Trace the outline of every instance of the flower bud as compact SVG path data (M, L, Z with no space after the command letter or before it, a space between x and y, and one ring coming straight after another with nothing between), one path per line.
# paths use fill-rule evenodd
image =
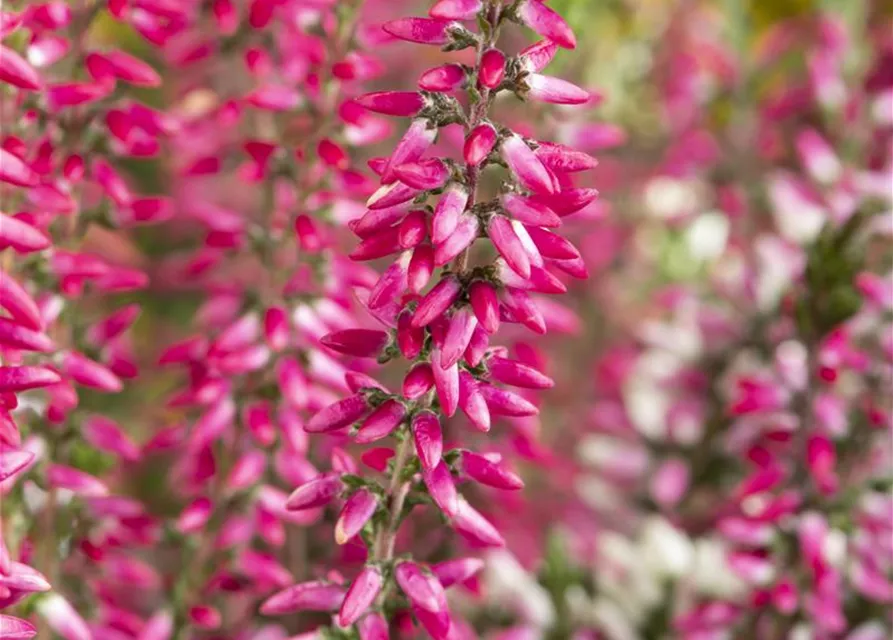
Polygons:
M433 18L445 20L471 20L482 10L483 6L482 0L438 0L429 11L429 15Z
M447 44L451 41L450 30L458 24L451 21L425 18L409 17L386 22L382 25L382 29L393 36L399 39L420 44L435 45L441 46Z
M489 89L496 89L502 82L505 75L505 57L503 53L497 49L488 49L482 56L479 68L479 80L481 85Z
M472 166L478 166L486 159L493 149L498 139L498 135L495 128L488 123L482 123L471 130L465 140L463 148L463 157L466 163Z
M320 611L324 612L335 611L341 606L345 593L344 589L340 586L322 581L312 581L294 585L275 594L266 600L260 607L260 612L264 615L280 615L302 611Z
M321 474L310 480L293 491L286 501L285 508L290 511L304 510L326 505L342 491L343 485L338 472Z
M415 416L412 421L411 427L417 454L424 470L431 470L440 462L443 450L443 441L440 423L436 415L430 411L423 411Z
M426 70L419 79L418 84L421 89L434 92L450 92L459 88L465 83L466 77L466 73L463 67L457 64L447 64Z
M512 173L522 186L538 194L553 194L558 191L554 177L543 164L522 138L515 133L503 140L501 144L501 154Z
M517 8L519 19L535 32L562 47L568 49L574 49L576 45L576 39L572 30L559 14L539 0L523 0Z
M359 533L374 514L378 504L378 497L369 490L363 488L358 490L347 499L336 523L335 530L335 538L338 545L343 545Z
M421 299L416 309L411 323L413 327L425 327L444 314L453 304L461 292L461 285L457 278L453 276L445 277Z
M383 577L379 568L368 564L355 578L345 596L337 616L337 624L342 627L348 627L352 625L371 607L378 595L383 584Z
M363 358L376 358L389 341L389 335L383 331L364 329L347 329L327 334L321 338L321 343L330 349L346 355Z
M305 426L305 430L309 433L317 433L334 431L348 426L366 414L368 410L368 405L364 396L360 394L356 394L328 406L314 415Z
M405 405L395 400L388 400L381 405L362 422L355 436L356 443L367 444L388 436L402 421L406 413Z
M461 458L463 471L471 478L485 485L504 490L518 490L524 487L524 483L518 475L484 456L468 451L464 451Z
M426 100L422 94L415 92L384 91L364 94L354 100L368 110L387 115L411 117L415 115L426 106Z

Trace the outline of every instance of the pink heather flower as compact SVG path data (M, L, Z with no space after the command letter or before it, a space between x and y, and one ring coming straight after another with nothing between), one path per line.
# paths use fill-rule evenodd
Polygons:
M378 356L389 340L388 334L382 331L363 329L348 329L326 335L321 340L322 344L329 348L344 354L356 357L364 357L373 358Z
M517 10L521 21L540 35L567 49L574 49L576 45L576 39L572 31L565 21L552 9L539 0L522 0Z
M443 441L440 423L436 415L429 411L423 411L414 417L411 424L412 433L418 457L423 469L430 470L440 462L443 450Z
M384 583L384 579L379 568L375 566L366 566L354 579L344 598L337 616L338 625L342 627L348 627L352 625L371 607L378 595Z
M381 178L383 184L391 184L397 180L395 168L405 164L418 161L436 139L437 129L425 118L416 118L412 123L391 154L383 172Z
M457 511L452 517L452 524L455 529L477 544L487 547L505 547L505 541L493 525L478 512L472 508L464 498L460 497Z
M345 595L345 590L340 586L321 581L312 581L291 586L273 595L262 604L260 610L263 615L281 615L301 611L336 611L341 605Z
M455 302L461 291L461 285L456 277L449 277L441 280L419 303L411 322L411 326L418 328L425 327L438 318Z
M0 392L6 393L11 392L17 392L44 387L55 384L61 381L61 377L55 372L42 366L0 366Z
M423 210L413 210L407 214L406 218L400 223L398 231L398 240L402 249L410 249L417 246L426 239L427 231L427 212Z
M101 497L109 495L109 490L102 481L87 473L65 465L50 464L46 472L47 482L52 486L69 490L78 495L85 497Z
M452 417L458 408L459 390L459 378L458 363L454 363L448 367L443 367L441 363L443 359L439 349L433 349L431 353L432 363L431 367L437 394L443 413L448 417Z
M457 64L447 64L429 69L420 76L418 83L419 88L426 91L437 92L452 92L462 87L466 81L466 73L463 67Z
M503 53L497 49L491 49L483 53L480 65L479 72L479 82L485 87L492 90L497 88L502 83L505 73L505 57Z
M293 511L309 509L327 504L342 492L343 486L339 473L326 473L313 478L292 492L285 505L286 509Z
M364 444L370 443L386 437L399 426L406 414L406 409L403 404L394 400L388 400L381 405L362 422L355 436L355 440L359 443Z
M313 416L304 428L310 433L317 433L333 431L344 428L365 415L369 409L364 395L357 394L330 405Z
M449 320L447 331L441 350L441 360L440 365L445 368L452 366L460 360L468 347L477 324L477 320L471 309L466 306L455 311Z
M526 95L529 99L553 104L574 105L584 104L590 101L593 97L590 93L565 80L535 73L526 75L524 79Z
M473 376L466 371L461 371L459 375L459 390L458 405L466 415L473 426L480 431L485 432L490 430L491 423L490 412L485 399L481 393L478 385Z
M487 368L490 375L496 381L513 386L534 389L547 389L554 387L554 381L534 368L521 362L511 360L497 356L494 356L487 360Z
M386 91L369 93L356 98L357 103L369 110L387 115L410 117L417 115L426 105L426 98L418 92L410 92Z
M0 346L11 349L18 349L24 351L47 352L55 350L54 342L45 334L25 327L13 321L4 318L0 318Z
M0 45L0 80L21 89L36 91L42 88L43 83L38 73L19 54L5 46Z
M542 164L535 154L519 135L513 134L503 140L501 144L501 154L511 171L523 187L527 188L537 193L552 194L557 191L554 177Z
M483 560L473 557L467 557L447 560L436 564L430 568L444 588L448 588L456 584L464 583L472 578L484 568L484 564Z
M110 453L126 461L131 462L139 460L142 454L140 449L118 425L111 420L102 416L91 416L82 423L82 432L85 440L96 448Z
M426 190L441 188L448 180L450 173L448 168L440 159L431 158L415 162L406 163L393 167L397 179L411 187Z
M435 247L434 258L434 266L442 266L448 264L470 246L478 236L481 224L476 216L463 213L460 216L452 233Z
M360 489L351 495L347 500L338 518L335 528L335 539L338 544L345 544L362 530L365 525L374 514L378 505L378 497L373 493L365 489Z
M0 182L5 182L12 185L22 187L35 187L38 183L38 175L20 158L2 147L0 147Z
M508 218L498 215L493 215L488 224L487 233L497 250L511 268L523 278L529 278L531 274L531 267L528 255Z
M37 630L31 623L16 617L0 614L0 629L7 640L27 640L37 635Z
M463 473L482 484L504 490L517 490L523 488L524 484L519 476L499 463L498 459L494 461L487 457L468 451L463 451L461 461Z
M423 471L423 481L430 495L440 510L449 517L454 516L458 509L458 496L450 469L446 462L442 460L433 468Z
M30 464L35 458L35 454L26 450L4 448L0 450L0 483L14 476L27 469Z
M448 20L408 17L387 22L381 26L386 32L399 39L420 44L435 45L444 45L449 43L452 37L451 32L456 29L462 29L461 25Z
M444 20L469 20L474 18L483 8L483 2L480 0L438 0L429 11L429 15L433 18Z
M36 606L37 613L43 618L52 630L66 640L90 640L93 636L86 623L65 598L56 593L51 593L38 600Z
M361 619L357 626L360 640L387 640L389 636L388 624L380 614L372 612Z
M0 213L0 248L10 247L21 255L44 250L50 246L51 242L48 236L27 222L19 218Z
M463 157L466 163L472 166L479 166L488 156L495 146L498 136L496 129L488 123L482 123L471 130L465 140L463 151Z
M431 235L433 242L437 245L442 243L456 230L462 213L466 207L469 196L467 189L463 185L454 184L449 186L439 200L434 212Z

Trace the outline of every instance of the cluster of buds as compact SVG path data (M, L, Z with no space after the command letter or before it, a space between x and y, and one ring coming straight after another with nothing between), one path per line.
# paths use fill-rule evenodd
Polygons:
M432 638L475 637L470 627L448 608L444 589L470 580L483 564L472 556L426 565L397 543L401 526L421 505L431 505L474 548L504 546L502 533L459 492L456 485L468 481L500 490L518 490L524 484L499 453L448 447L454 418L461 410L472 432L463 438L490 431L494 418L518 419L539 413L533 393L554 385L528 350L518 349L514 359L506 348L489 343L502 325L519 325L537 334L546 333L548 315L539 308L547 296L566 292L563 276L586 277L579 251L556 231L564 219L596 199L596 190L574 186L574 174L594 167L592 157L562 145L528 139L491 120L491 107L502 92L554 104L585 104L593 98L588 92L565 81L540 74L560 47L575 48L574 35L562 18L544 3L533 0L512 3L442 0L431 8L430 17L404 18L385 23L383 29L396 38L452 51L473 50L473 64L445 64L422 73L419 91L366 93L355 103L374 113L413 119L391 155L368 162L382 184L367 200L367 211L348 225L361 241L349 256L358 262L396 256L374 285L357 293L365 308L384 328L343 329L321 338L327 348L353 358L375 358L381 363L401 359L409 365L396 392L368 375L351 374L352 395L320 409L304 426L307 432L331 435L339 442L366 444L394 441L395 447L377 446L361 454L362 464L381 475L361 475L342 464L303 483L289 497L284 507L297 515L337 501L340 509L334 533L339 545L355 541L366 549L363 569L349 580L339 575L290 587L266 600L261 610L272 615L307 609L335 612L333 623L320 637L340 637L354 627L364 640L389 637L390 627L411 629L414 621ZM510 24L523 24L545 38L512 57L496 47L500 32ZM427 156L440 130L451 125L461 126L465 139L460 159Z

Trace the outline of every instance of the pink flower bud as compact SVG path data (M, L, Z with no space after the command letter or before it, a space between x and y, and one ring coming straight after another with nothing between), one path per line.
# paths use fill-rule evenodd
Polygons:
M219 611L213 607L205 605L196 605L189 608L188 613L188 617L192 625L199 629L208 630L213 630L219 628L222 623L222 617Z
M12 318L27 328L38 331L42 331L44 327L40 312L36 303L20 284L13 279L6 271L0 271L0 306L10 314ZM5 161L0 155L0 165Z
M381 178L383 184L394 183L397 179L394 169L401 165L418 161L435 140L438 130L429 120L423 118L413 119L411 124L391 154L383 172ZM408 183L411 186L416 186Z
M433 273L434 267L434 249L429 245L424 244L415 247L407 271L407 288L414 293L420 293L429 282Z
M408 17L387 22L382 25L382 29L393 36L399 39L420 44L437 45L445 45L451 41L451 29L456 28L461 28L461 26L451 21L425 18Z
M433 18L445 20L471 20L482 10L483 6L482 0L438 0L429 11L429 15Z
M327 612L336 610L341 606L345 593L344 589L337 585L321 581L312 581L291 586L275 594L266 600L260 607L260 612L264 615L281 615L301 611L320 611Z
M349 164L349 157L343 148L328 138L324 138L317 144L317 153L322 161L328 166L343 170L348 168Z
M305 214L301 214L295 218L295 222L294 227L296 236L302 250L308 253L317 253L323 248L323 241L316 223L311 217Z
M513 287L506 287L503 291L502 301L511 314L512 319L522 324L532 331L541 335L546 334L546 325L542 314L534 302L526 292L520 289Z
M417 454L423 469L428 470L432 469L440 462L443 450L443 441L440 423L436 415L430 411L422 411L413 418L411 426Z
M339 473L326 473L315 477L293 491L286 501L285 507L290 511L304 510L326 505L340 493L343 488Z
M399 259L384 272L370 292L367 303L370 309L375 310L385 308L388 304L393 303L395 298L406 288L408 279L407 253L403 253ZM397 232L397 243L401 243L402 226Z
M0 182L5 182L16 186L25 187L33 187L37 185L39 181L38 174L31 169L26 163L17 156L11 153L4 148L0 146Z
M356 434L355 439L358 443L367 444L388 436L402 421L406 413L405 405L395 400L388 400L380 406L362 422Z
M182 533L187 534L202 530L210 518L213 511L213 504L207 497L200 497L195 499L188 505L183 510L177 520L176 527Z
M408 561L398 563L394 573L396 580L401 589L413 604L423 610L432 613L442 612L447 610L446 596L442 586L432 574L423 570L415 563Z
M599 194L596 189L588 188L565 189L559 193L549 194L537 194L534 198L537 202L548 207L561 217L568 216L581 210L595 200Z
M458 362L467 348L478 321L469 307L463 307L454 312L449 321L447 332L441 351L441 366L447 368Z
M28 468L29 464L35 459L35 453L22 449L0 448L0 483Z
M88 70L95 80L102 81L111 78L116 78L137 86L156 87L161 84L161 79L157 72L149 65L141 60L119 50L114 50L103 54L93 53L86 55L85 62Z
M46 472L47 481L50 486L69 490L83 497L101 497L109 494L108 488L98 479L91 475L77 469L63 465L50 464Z
M363 239L348 256L353 260L358 261L366 261L376 259L397 253L401 250L399 242L399 229L395 227Z
M496 356L488 360L487 365L491 376L494 380L513 386L534 389L546 389L554 387L554 381L532 367L523 363Z
M290 339L290 331L289 322L286 311L281 306L271 306L265 311L263 323L263 329L264 337L270 349L277 352L281 351L287 347Z
M431 366L438 397L443 412L448 418L454 415L458 407L459 385L458 364L455 363L448 367L442 367L440 363L443 359L441 355L440 350L435 348L431 353Z
M471 306L479 324L491 335L495 334L499 327L499 307L496 292L493 286L487 282L483 281L474 281L469 288L469 299Z
M421 299L414 314L411 325L417 328L425 327L444 314L453 304L461 292L461 285L458 279L453 276L445 277Z
M424 241L427 233L427 213L423 210L414 210L409 213L400 224L398 234L398 238L401 248L408 249L412 248Z
M586 171L595 168L598 164L596 159L585 153L558 143L540 143L539 147L534 151L537 156L546 167L554 172L563 173L569 173Z
M468 135L465 140L463 148L463 157L466 163L472 166L478 166L484 162L493 149L497 141L498 137L496 129L488 123L483 123L476 126Z
M558 191L554 177L520 136L513 134L503 140L501 144L501 155L514 175L522 186L539 194L553 194Z
M384 580L379 568L368 564L354 579L344 598L337 616L337 624L342 627L348 627L352 625L372 606L380 591Z
M39 366L0 366L0 392L19 392L52 385L61 381L60 376L52 370Z
M31 623L16 617L0 614L0 629L3 633L2 637L6 640L28 640L37 635L37 630Z
M548 294L563 294L567 292L567 287L556 277L548 271L537 266L530 265L530 279L524 279L513 270L503 261L498 261L497 268L497 274L507 288L519 289Z
M335 530L335 538L338 545L343 545L359 533L374 514L378 505L378 497L369 490L361 488L354 493L347 499L336 523Z
M682 499L689 485L690 475L688 466L684 461L677 459L668 459L655 471L650 484L651 488L650 493L655 502L665 508L672 508Z
M35 91L40 89L43 84L39 75L19 54L5 46L0 45L0 81L10 84L18 88Z
M455 529L477 544L487 547L505 547L505 541L492 524L484 518L481 514L471 507L465 499L460 497L457 511L452 520L452 524Z
M435 247L434 262L436 266L442 266L453 260L473 243L478 236L480 225L477 216L464 213L460 215L459 220L452 234Z
M496 415L521 417L524 416L536 415L540 412L537 407L519 395L509 391L487 384L481 384L479 389L484 398L491 413Z
M448 611L444 610L433 613L420 608L414 605L412 609L413 616L417 619L428 636L435 640L449 640L452 627L452 622Z
M554 104L571 105L585 104L593 99L592 95L587 91L567 81L555 77L532 73L524 77L524 83L527 90L526 96L532 100Z
M411 323L412 317L411 313L405 311L398 316L396 340L398 347L403 357L409 360L414 360L418 355L422 349L425 337L424 329L413 327Z
M574 49L576 45L576 39L573 32L566 22L552 9L539 0L523 0L517 10L520 20L538 34L567 49Z
M441 459L432 469L423 470L423 480L430 496L441 511L449 517L454 516L458 508L458 496L449 466Z
M110 419L100 416L92 416L83 422L82 433L85 440L97 449L111 453L128 462L133 462L141 459L141 450L120 427Z
M517 490L523 488L524 484L519 476L498 463L484 456L465 450L462 454L462 469L471 478L485 485L504 490Z
M558 235L535 226L531 226L526 228L528 234L542 256L557 260L575 260L581 257L579 251L569 241Z
M490 416L490 412L486 402L478 387L477 383L472 375L466 371L461 371L459 377L459 405L474 427L480 431L485 432L489 431L491 425Z
M55 346L53 342L46 334L27 328L16 322L8 319L0 317L0 346L5 348L16 349L25 351L48 352L54 350Z
M65 640L91 640L93 635L86 623L66 599L55 592L42 597L36 604L36 611L46 622L51 629Z
M389 633L388 624L382 616L378 613L373 612L363 617L357 625L359 637L359 640L389 640Z
M270 403L262 399L245 405L242 414L242 421L258 445L265 447L272 445L275 441L275 435L276 431L272 419Z
M376 358L389 341L389 336L386 332L367 329L349 329L327 334L321 338L321 343L327 347L337 352L356 357L371 358Z
M531 267L529 258L509 219L499 215L495 215L490 218L487 231L491 241L510 267L523 278L529 278L531 274Z
M399 182L395 182L389 185L383 185L374 193L369 198L366 203L367 207L372 210L391 208L407 202L419 194L419 190Z
M402 386L402 392L403 396L410 400L415 400L427 393L434 384L434 376L431 365L427 363L419 363L410 370L405 377Z
M460 219L460 215L464 212L469 198L469 194L465 186L454 184L448 187L436 205L432 222L432 239L435 245L442 243L455 231Z
M317 433L334 431L348 426L366 414L369 408L364 395L358 394L332 404L315 414L305 426L305 430L309 433Z
M438 92L451 92L463 86L466 80L466 73L463 67L457 64L447 64L429 69L423 73L419 79L418 84L419 88L427 91Z
M52 245L50 238L40 230L23 220L19 218L0 213L0 249L10 247L20 254L25 254L43 250Z
M810 473L820 492L825 495L831 495L836 492L839 484L835 470L836 460L836 452L833 442L826 435L814 434L807 440L807 462Z
M426 106L426 99L422 94L415 92L384 91L364 94L354 100L368 110L387 115L410 117L414 116Z
M94 179L98 182L106 194L114 203L120 207L129 207L133 199L132 193L124 180L116 170L108 163L101 159L94 159L92 165L92 171Z
M484 568L484 561L479 558L470 557L447 560L436 564L431 567L432 571L445 589L456 584L461 584L467 581Z
M479 80L482 85L489 89L495 89L502 83L505 73L505 57L503 53L497 49L488 49L482 56L479 68Z
M440 188L445 184L450 175L449 168L439 159L432 158L394 166L395 176L402 182L414 188L425 190L431 190Z

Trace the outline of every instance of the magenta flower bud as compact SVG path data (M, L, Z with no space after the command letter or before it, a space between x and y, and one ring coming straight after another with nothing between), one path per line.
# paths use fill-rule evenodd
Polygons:
M398 179L393 169L401 165L418 161L435 140L438 130L428 119L418 118L413 121L391 154L383 172L381 178L383 184L391 184Z
M434 376L432 368L428 363L419 363L410 370L405 377L402 386L402 393L408 400L415 400L427 393L434 385Z
M555 77L533 73L525 76L524 81L527 97L532 100L553 104L572 105L584 104L593 99L592 94L572 83Z
M538 415L539 409L521 396L515 393L487 384L480 384L479 389L484 398L491 413L496 415L522 417L525 416Z
M452 524L455 529L477 544L487 547L505 547L505 541L496 528L468 503L464 498L460 497L457 512L452 518Z
M572 49L576 48L576 39L573 32L566 22L552 9L539 0L523 0L517 10L518 16L522 22L542 37L547 38L563 48Z
M485 432L489 432L491 425L491 421L490 412L486 402L478 387L477 382L471 374L466 371L461 371L459 377L459 405L474 427L480 431Z
M348 256L355 261L366 261L376 259L397 253L401 250L399 242L398 229L395 227L383 231L379 233L363 239Z
M455 64L447 64L429 69L423 73L418 82L418 86L423 90L435 92L451 92L461 87L466 82L466 74L465 70L461 65Z
M326 505L342 491L343 487L339 473L325 473L317 476L294 490L289 496L284 507L290 511L304 510Z
M465 474L482 484L499 489L508 490L520 490L524 485L522 479L515 473L486 457L469 451L463 451L462 456L462 468Z
M368 564L354 579L344 598L337 616L337 624L341 627L350 627L372 606L380 591L383 584L383 577L379 568Z
M39 181L38 174L31 169L26 163L17 156L11 153L4 148L0 146L0 182L5 182L16 186L25 187L33 187L37 185Z
M551 209L561 217L566 217L584 208L597 198L599 194L596 189L588 188L565 189L559 193L549 195L540 193L534 197L537 201Z
M65 640L92 640L93 636L87 624L67 600L57 593L52 593L44 596L36 602L36 611L46 622L51 629Z
M0 212L0 249L10 247L18 253L23 254L44 250L52 244L50 238L40 230L21 219Z
M531 265L527 254L509 219L499 215L493 215L488 224L488 234L493 244L511 268L523 278L529 278L531 274Z
M398 564L394 573L397 582L403 592L416 607L431 613L437 613L447 611L446 596L442 586L434 576L411 561L403 561Z
M424 343L425 335L424 329L413 327L411 323L412 318L412 314L407 311L403 311L398 317L396 338L398 347L402 355L408 360L414 360L421 351Z
M454 516L458 508L458 496L449 466L441 459L434 468L427 470L423 470L423 479L430 496L441 511L449 517Z
M46 352L54 350L55 346L52 340L46 334L27 328L16 322L0 316L0 346L5 348L16 349L25 351Z
M398 297L406 287L408 279L407 253L404 253L391 265L386 269L370 292L367 302L370 309L375 310L384 308ZM397 229L397 241L400 242L400 229Z
M558 143L541 143L534 153L546 167L554 172L563 173L570 173L586 171L594 168L598 165L598 161L590 155Z
M451 41L451 29L462 27L453 21L424 18L408 17L387 22L382 25L382 29L391 35L399 39L420 44L435 45L441 46L447 44Z
M359 533L374 514L378 505L378 497L368 489L360 488L347 499L336 523L335 530L335 539L338 545L343 545Z
M112 77L119 79L136 86L155 87L161 85L161 78L151 66L139 59L119 50L115 50L102 54L92 53L87 55L85 63L92 76L99 81Z
M688 465L681 459L667 459L655 470L650 483L650 494L655 503L664 508L672 508L682 499L689 485L690 473Z
M95 159L92 164L92 168L93 176L103 189L106 194L114 203L120 207L129 207L133 199L133 195L126 183L117 171L108 163L100 159Z
M419 302L410 325L417 328L425 327L441 316L449 309L459 296L462 288L458 279L454 276L448 276L436 284Z
M213 630L219 628L222 623L222 616L216 608L205 605L196 605L189 608L188 613L189 620L194 627L205 630Z
M484 568L484 561L479 558L470 557L447 560L436 564L431 567L432 571L444 588L463 583L469 580Z
M83 422L81 430L85 440L97 449L111 453L128 462L135 462L141 458L141 450L125 432L113 421L102 416L91 416Z
M501 144L501 154L509 168L522 186L539 194L553 194L558 191L554 177L522 138L515 133L503 140Z
M397 165L393 168L398 180L411 187L422 190L431 190L440 188L446 183L450 175L450 171L441 159L434 158Z
M454 312L450 318L447 331L441 351L441 367L447 368L458 362L467 348L478 321L471 309L467 307L462 307Z
M238 458L227 476L226 483L228 490L234 492L241 491L250 487L257 483L262 478L266 468L266 456L259 451L253 450L247 451Z
M26 469L36 457L34 453L23 449L4 448L0 450L0 482L2 482Z
M263 400L259 400L245 404L242 414L242 421L257 444L263 447L267 447L271 445L275 442L276 432L272 419L270 402Z
M103 392L117 392L121 390L123 385L118 377L109 369L103 365L92 360L77 352L70 352L65 355L62 365L63 373L77 383Z
M403 404L395 400L388 400L381 405L362 422L355 436L356 443L367 444L388 436L402 421L406 414L406 410Z
M542 314L530 296L524 291L520 289L511 287L506 287L503 291L503 295L502 300L505 306L511 314L511 318L538 334L542 335L546 333L546 324Z
M328 138L324 138L317 144L317 153L325 165L342 170L347 169L349 165L349 157L344 149L339 145Z
M141 310L139 304L130 304L122 307L91 327L87 332L87 336L90 342L95 345L104 345L125 332L138 318Z
M407 202L419 194L419 190L411 187L400 182L395 182L389 185L383 185L374 193L369 198L366 203L367 208L374 210L391 208Z
M505 57L503 53L497 49L488 49L482 56L479 68L479 80L482 85L489 89L496 89L503 81L505 74Z
M434 268L434 249L429 245L424 244L415 247L407 271L407 288L412 292L418 294L426 287L432 276Z
M0 81L10 84L20 89L30 90L35 91L40 89L43 84L39 75L20 55L8 47L0 45Z
M499 306L496 292L494 287L490 283L478 280L472 283L469 288L469 300L475 316L478 322L489 334L493 335L498 331L499 325Z
M82 497L102 497L109 494L108 488L98 479L87 473L64 465L52 464L47 467L46 476L48 484L53 487L67 489Z
M313 581L294 585L275 594L266 600L259 609L262 615L280 615L302 611L315 611L328 612L338 610L342 603L345 593L344 589L340 586L322 581Z
M425 240L427 233L427 213L423 210L412 210L404 219L399 226L398 239L400 246L404 249L409 249L415 247Z
M487 365L490 376L495 380L513 386L534 389L546 389L554 387L554 381L534 368L523 363L496 356L488 360Z
M412 615L418 620L428 637L434 640L448 640L452 637L453 625L448 611L446 610L434 613L426 611L416 606L412 606ZM468 636L459 636L465 638Z
M477 367L482 361L489 347L489 335L481 326L477 325L473 331L467 347L463 355L467 364L472 367Z
M543 257L559 260L575 260L581 257L579 251L566 239L556 234L536 226L530 226L525 229Z
M480 225L477 216L463 213L460 217L458 222L452 234L436 247L434 255L434 262L436 266L442 266L450 262L460 254L472 244L478 236Z
M323 409L314 415L305 426L305 430L309 433L317 433L334 431L348 426L365 415L369 409L365 397L361 394L357 394L332 404Z
M440 462L443 450L443 443L441 427L438 417L432 411L422 411L413 418L411 426L417 454L424 470L431 470Z
M823 434L812 434L807 441L807 464L810 474L819 490L824 495L832 495L838 490L839 482L835 469L836 465L836 453L834 444L829 437Z
M483 6L482 0L438 0L429 11L429 15L433 18L445 20L471 20L482 10Z
M431 233L433 242L437 245L445 241L455 230L460 220L460 216L465 210L469 197L467 189L463 185L453 184L443 193L435 208L432 224L432 229Z
M42 331L44 327L39 308L36 303L20 284L4 271L0 271L0 306L4 309L20 324L32 330ZM4 160L0 155L0 166Z
M406 215L407 205L402 205L389 208L377 209L367 211L360 219L352 222L351 230L360 238L368 237L384 230L392 226Z
M365 94L356 98L355 102L368 110L386 115L410 117L414 116L427 105L427 100L421 93L415 92L384 91Z
M438 397L443 411L446 416L450 417L454 415L458 406L459 387L458 364L455 363L448 367L444 368L440 365L442 358L440 350L435 348L431 353L431 366Z
M503 262L497 265L497 273L506 288L523 289L545 294L563 294L567 292L567 287L560 280L547 270L533 265L530 266L530 279L524 279Z
M265 312L263 322L263 332L266 343L273 351L277 352L281 351L287 347L290 339L290 333L289 320L285 309L280 306L271 306Z
M468 135L465 140L463 148L463 157L466 163L472 166L478 166L486 159L493 149L497 141L498 137L496 129L488 123L482 123L474 128Z
M390 640L388 624L381 614L373 612L363 617L357 625L359 640Z
M213 513L213 503L206 497L200 497L195 499L188 505L183 510L177 520L176 527L181 533L187 534L202 530Z
M324 346L346 355L364 358L376 358L389 341L389 335L383 331L367 329L347 329L327 334L321 338L321 342Z
M295 217L294 230L301 249L308 253L317 253L323 248L323 239L316 223L311 217L305 214L302 214Z
M52 385L61 381L61 377L55 372L42 366L0 366L0 392L19 392Z
M16 617L0 614L0 629L3 633L2 637L6 640L29 640L37 635L37 629L31 623ZM0 75L1 80L3 75Z

